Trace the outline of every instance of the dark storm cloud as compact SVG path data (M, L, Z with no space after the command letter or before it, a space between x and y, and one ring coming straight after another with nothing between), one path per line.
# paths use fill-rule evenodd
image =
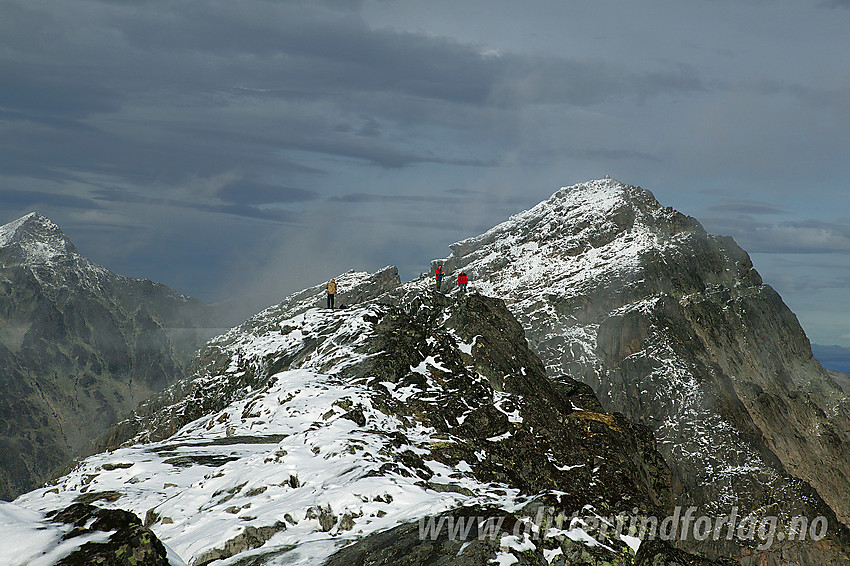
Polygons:
M271 153L270 149L277 145L269 135L262 136L250 131L223 132L215 128L166 123L152 125L131 121L111 131L93 127L75 127L76 123L34 123L16 114L0 125L4 135L0 136L0 165L6 175L25 175L41 179L86 181L86 174L115 176L116 183L147 187L154 182L176 184L190 174L201 172L210 175L238 167L274 169L277 174L320 174L321 170Z
M73 23L94 28L96 34L115 41L114 49L131 53L135 57L122 67L114 67L109 49L96 52L78 46L79 54L94 58L67 71L72 85L93 95L91 105L113 107L120 98L119 93L101 86L110 82L166 92L242 85L262 90L267 89L290 96L299 93L312 98L317 92L327 96L357 92L388 92L468 104L507 104L555 101L589 105L606 97L627 95L648 96L671 91L692 91L704 88L692 70L684 68L638 73L603 62L576 61L545 56L485 55L475 46L423 35L371 29L351 14L257 1L240 3L224 2L168 4L154 3L117 10L91 4L92 17ZM19 31L22 41L29 37L32 53L43 53L73 40L66 37L54 38L38 33L26 34ZM42 92L37 81L25 92ZM85 34L87 30L69 26L75 34ZM28 21L41 22L34 14Z
M485 160L467 159L436 155L429 152L402 151L384 143L372 143L340 138L334 139L317 139L311 140L302 138L290 140L281 140L278 145L295 150L348 158L364 161L382 168L400 168L419 163L431 163L464 166L475 166L479 167L496 165L496 160Z
M515 143L515 113L532 104L589 105L625 97L642 99L668 92L684 92L704 89L692 70L682 67L640 73L613 64L544 56L486 54L477 46L439 37L368 27L348 5L250 1L246 2L126 3L122 2L50 5L34 2L10 2L0 26L0 43L10 46L0 64L0 72L9 82L0 92L2 166L5 174L109 187L99 199L132 204L143 193L149 204L181 206L241 216L288 220L288 215L256 208L270 197L286 202L316 200L318 189L281 190L259 186L227 187L218 195L223 203L201 193L196 199L169 197L191 175L211 176L237 170L280 177L326 173L329 159L351 160L381 169L400 169L422 164L486 168L500 165L499 152ZM641 152L614 148L573 151L577 159L656 159ZM457 138L457 147L444 143Z
M211 203L188 199L184 200L178 199L153 197L132 193L127 191L110 189L98 189L93 192L93 198L101 202L123 203L174 208L183 208L201 212L220 214L283 223L299 223L298 215L290 211L276 208L262 208L240 203Z
M300 202L316 200L319 195L315 191L283 186L277 186L263 183L247 181L236 181L224 187L218 191L217 196L223 200L233 203L238 203L249 206L255 205Z
M566 152L580 159L608 161L612 161L631 159L643 160L657 163L661 161L658 157L642 152L632 150L614 149L589 149L585 150L578 150Z
M788 254L850 254L850 220L827 222L813 219L802 221L789 221L777 223L766 223L744 215L734 217L706 218L704 222L711 232L730 235L747 251L753 253Z
M69 195L58 194L40 191L28 191L9 189L0 189L0 202L4 207L21 209L45 206L58 207L67 207L83 209L90 209L101 208L96 203L88 199L78 197Z
M749 200L730 200L720 204L711 206L707 209L712 212L719 212L740 215L759 215L782 214L786 213L786 211L774 205L767 203Z
M352 193L344 195L331 197L329 200L338 202L355 203L424 203L447 204L456 204L462 201L458 199L447 198L443 196L401 195L384 195L361 193Z
M754 88L755 92L767 95L784 95L789 96L806 105L816 107L828 106L830 107L842 104L846 98L846 93L839 91L831 91L814 88L807 85L796 84L771 80L761 80Z
M0 108L13 109L24 116L62 118L82 118L96 113L116 111L121 107L123 96L115 90L103 85L104 79L96 69L67 67L63 65L31 64L0 60L0 74L3 78L3 86L0 90Z

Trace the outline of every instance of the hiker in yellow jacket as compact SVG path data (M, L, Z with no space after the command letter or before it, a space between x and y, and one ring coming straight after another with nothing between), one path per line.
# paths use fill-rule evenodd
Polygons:
M332 309L334 308L335 295L337 291L337 283L333 277L327 285L327 308Z

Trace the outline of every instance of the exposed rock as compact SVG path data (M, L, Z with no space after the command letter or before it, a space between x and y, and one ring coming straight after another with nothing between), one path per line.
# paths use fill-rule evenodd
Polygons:
M324 566L432 566L480 566L495 563L501 555L505 563L532 566L610 565L615 566L729 566L734 562L723 560L712 560L675 549L663 541L646 542L634 558L627 551L620 555L612 555L610 551L598 546L582 544L563 534L544 535L522 520L522 514L497 513L489 509L473 507L457 509L439 516L426 517L419 521L370 535L362 540L339 551L328 560ZM568 527L559 522L557 527Z
M286 529L286 525L282 522L278 522L273 525L261 527L246 526L241 534L227 541L222 548L216 548L203 553L197 556L191 563L192 566L205 566L214 561L231 557L248 550L260 547L266 543L270 538L279 532Z
M827 370L830 376L839 386L843 390L845 394L850 395L850 373L846 373L833 370Z
M107 542L86 542L78 549L58 562L56 566L89 566L95 564L101 564L105 566L138 566L143 564L153 566L169 566L166 549L153 532L142 525L138 517L132 513L118 509L103 509L79 502L51 516L54 523L63 523L76 526L73 530L65 536L65 541L95 531L111 533Z
M87 491L74 498L74 502L85 504L91 504L98 501L117 502L122 496L121 492L114 491L97 491L91 492Z
M635 566L696 566L731 565L736 563L734 561L721 559L713 560L703 557L694 555L674 548L667 542L659 540L650 540L642 543L635 557Z

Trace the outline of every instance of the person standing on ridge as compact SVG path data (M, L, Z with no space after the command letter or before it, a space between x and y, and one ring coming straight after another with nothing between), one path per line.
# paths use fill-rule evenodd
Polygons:
M442 277L443 279L443 272L442 265L438 265L438 266L435 273L436 283L436 291L440 292Z
M337 284L334 277L327 285L327 309L334 309L335 295L337 291Z
M458 278L458 285L460 293L465 293L467 286L468 282L468 278L465 272L461 272Z

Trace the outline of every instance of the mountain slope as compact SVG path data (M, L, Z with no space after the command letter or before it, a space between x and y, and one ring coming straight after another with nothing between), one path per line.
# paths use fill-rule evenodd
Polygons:
M845 394L850 395L850 374L848 373L840 372L832 370L827 370L830 376L841 388L845 393Z
M189 353L200 341L193 327L208 326L206 306L156 283L119 276L83 257L58 227L45 217L33 213L0 228L0 431L0 498L10 498L47 480L52 470L84 450L86 443L145 399L180 376Z
M850 518L847 496L850 487L850 403L812 356L808 340L796 319L773 289L763 284L748 257L730 238L711 236L695 220L660 205L648 191L607 179L560 189L551 198L480 235L452 245L451 257L439 261L447 272L466 271L475 290L503 298L524 327L532 347L553 374L568 374L592 386L607 410L618 411L652 429L673 472L677 503L712 513L725 513L733 506L765 516L778 515L784 522L795 513L813 517L826 501L845 525ZM717 555L737 555L747 549L710 540L689 545ZM774 554L801 552L799 559L808 564L827 563L815 548L775 549Z
M153 438L169 428L164 421L183 422L191 413L195 417L167 439L126 446L89 458L53 485L22 496L15 504L45 515L78 502L133 511L175 553L192 566L212 564L356 564L373 562L375 547L369 535L383 536L382 550L404 545L426 517L489 517L502 520L486 536L446 540L445 530L416 539L436 563L571 564L579 561L633 564L636 538L591 529L588 525L621 512L664 517L673 510L668 471L646 428L631 424L620 415L604 413L589 388L565 376L550 380L539 359L528 350L522 329L500 300L474 295L456 301L411 284L380 294L395 269L371 276L351 273L339 281L354 296L375 297L335 312L309 306L323 294L320 287L288 299L211 342L184 399L138 419L147 423L136 439ZM647 554L646 564L676 554L664 543ZM532 541L530 519L539 516L555 522L536 524L548 536ZM412 554L407 559L419 565L427 560ZM691 556L691 563L709 564Z

